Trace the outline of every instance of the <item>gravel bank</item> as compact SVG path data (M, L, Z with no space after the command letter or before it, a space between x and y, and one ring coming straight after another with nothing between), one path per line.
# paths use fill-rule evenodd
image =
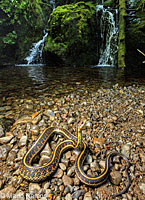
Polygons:
M86 119L87 121L83 131L83 139L87 142L90 152L84 164L84 171L89 175L98 175L103 169L106 155L113 150L124 153L128 157L131 164L130 169L130 175L132 183L127 193L115 199L132 200L145 200L145 185L144 181L145 161L145 154L144 150L145 144L145 139L144 135L145 131L144 111L145 103L145 87L136 85L124 87L121 87L117 84L109 89L100 88L95 91L91 91L87 88L78 84L80 88L66 95L62 90L62 95L53 94L49 97L47 91L35 98L29 97L21 99L12 97L7 97L4 105L0 107L0 195L0 199L7 199L8 194L12 200L21 199L39 199L43 200L47 199L64 200L78 199L81 200L113 199L111 195L121 190L125 187L126 181L126 177L124 171L126 163L116 158L114 158L110 176L111 182L109 181L97 188L92 188L81 183L75 173L74 165L78 152L74 150L64 153L59 163L59 167L54 175L42 183L30 183L23 179L19 174L18 167L21 160L26 152L44 129L50 126L58 126L68 129L71 133L76 134L76 128L79 121ZM48 161L51 154L57 144L64 139L55 134L34 162L42 165ZM36 117L34 113L40 111Z

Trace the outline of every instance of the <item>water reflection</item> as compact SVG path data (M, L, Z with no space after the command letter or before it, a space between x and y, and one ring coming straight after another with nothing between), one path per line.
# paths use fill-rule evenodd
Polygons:
M36 96L40 94L48 93L48 95L52 94L61 93L65 94L65 91L76 90L82 87L92 90L102 87L110 88L114 84L119 82L125 84L128 80L132 85L133 81L128 79L129 76L125 77L124 71L118 70L114 67L94 67L96 68L88 67L77 68L73 67L54 67L41 65L29 66L20 65L18 66L10 67L6 67L0 68L0 97L11 96L16 96L20 97L25 95L26 96ZM141 80L141 84L144 84L142 80L138 79ZM131 70L131 77L133 75Z
M44 66L30 66L26 67L26 69L28 73L28 77L33 81L41 83L45 82L46 78L45 77L44 70Z

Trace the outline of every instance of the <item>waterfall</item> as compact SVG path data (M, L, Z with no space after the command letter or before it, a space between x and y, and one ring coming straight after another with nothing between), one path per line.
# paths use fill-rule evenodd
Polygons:
M34 63L42 63L42 54L44 46L44 43L46 38L48 34L47 32L46 34L44 30L44 34L45 34L41 40L36 43L33 43L32 45L32 49L31 47L29 56L28 56L24 59L26 60L28 65Z
M50 0L50 4L52 5L52 9L54 12L55 8L55 0Z
M113 12L111 12L103 7L103 5L98 5L96 8L98 25L100 32L98 38L99 42L98 53L100 55L98 65L104 66L108 66L108 65L112 66L116 65L117 55L117 49L118 51L117 44L118 30L116 24L115 19L112 13ZM115 10L116 17L117 17L117 11Z

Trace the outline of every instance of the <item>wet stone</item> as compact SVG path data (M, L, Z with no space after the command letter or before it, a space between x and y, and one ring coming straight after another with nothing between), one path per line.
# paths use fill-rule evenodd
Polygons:
M18 178L17 176L13 176L9 183L9 185L13 185L11 186L16 187L17 186Z
M50 182L45 182L47 183L44 183L43 187L45 190L49 188L50 184Z
M61 185L59 187L60 192L63 192L64 191L64 187L65 186Z
M105 161L100 161L99 164L101 167L101 168L105 168Z
M4 180L0 179L0 190L1 190L4 184Z
M33 110L33 105L29 104L26 104L25 107L27 110Z
M86 159L88 164L91 164L92 162L92 156L90 155L88 155Z

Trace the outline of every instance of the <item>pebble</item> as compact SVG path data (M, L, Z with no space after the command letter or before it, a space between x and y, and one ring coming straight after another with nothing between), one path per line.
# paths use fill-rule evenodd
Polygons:
M0 160L6 160L8 153L9 152L11 148L10 145L4 145L0 146Z
M80 179L77 177L76 176L73 180L74 182L75 187L76 186L80 185Z
M50 184L50 182L46 182L43 186L43 187L45 190L49 188Z
M4 136L4 130L1 124L0 126L0 138Z
M129 158L130 156L130 152L131 148L130 144L126 144L122 146L122 148L121 153L124 154Z
M39 184L37 183L30 183L29 186L29 190L30 194L34 194L39 193L39 192L41 188Z
M23 158L27 151L26 148L26 146L22 147L19 151L17 155L18 160L21 160Z
M39 134L39 127L36 125L32 125L31 128L32 134L36 136L40 135Z
M66 152L65 157L67 160L71 158L71 151L67 151L69 152Z
M62 178L62 179L64 186L71 185L72 187L73 183L73 179L66 175L65 174Z
M64 171L66 170L66 166L62 163L59 163L60 168Z
M11 197L16 191L16 188L12 186L8 186L6 187L0 191L0 199L3 200L7 199L7 197Z
M56 172L53 176L56 178L61 178L62 177L64 173L62 169L58 168Z
M72 198L74 199L76 199L74 198L79 199L80 196L84 195L85 191L83 190L77 190L77 191L73 193Z
M51 121L53 121L55 117L55 113L51 110L47 109L49 110L45 110L43 114L47 116Z
M34 125L36 125L41 121L42 117L42 114L39 114L39 115L35 117L32 121L33 126Z
M48 163L50 160L50 158L48 156L44 155L42 155L40 159L39 164L41 166Z
M25 134L24 136L21 137L18 144L19 146L20 147L25 146L27 142L28 138Z
M65 197L65 200L72 200L72 196L69 192Z
M68 170L67 175L70 176L74 175L75 171L75 166L74 165Z
M121 176L120 172L116 171L113 171L110 173L111 181L114 185L119 185L122 180L122 174Z
M4 182L4 180L0 179L0 191L2 189Z
M139 183L139 187L141 191L145 194L145 183Z
M88 164L91 164L92 162L92 156L91 155L87 155L86 159Z
M74 118L69 118L68 120L68 124L72 124L77 120Z
M1 137L0 140L0 144L5 144L9 142L10 142L10 140L15 136L10 135L12 136Z
M85 192L84 199L82 200L93 200L91 193L92 192L87 192L86 194Z
M52 153L52 151L48 143L47 142L44 148L41 152L40 154L41 156L45 155L46 156L50 156Z
M13 149L8 153L7 160L8 165L9 164L13 164L14 161L17 155L18 149Z
M102 161L102 159L99 163L99 165L102 167L100 168L105 168L105 161Z

